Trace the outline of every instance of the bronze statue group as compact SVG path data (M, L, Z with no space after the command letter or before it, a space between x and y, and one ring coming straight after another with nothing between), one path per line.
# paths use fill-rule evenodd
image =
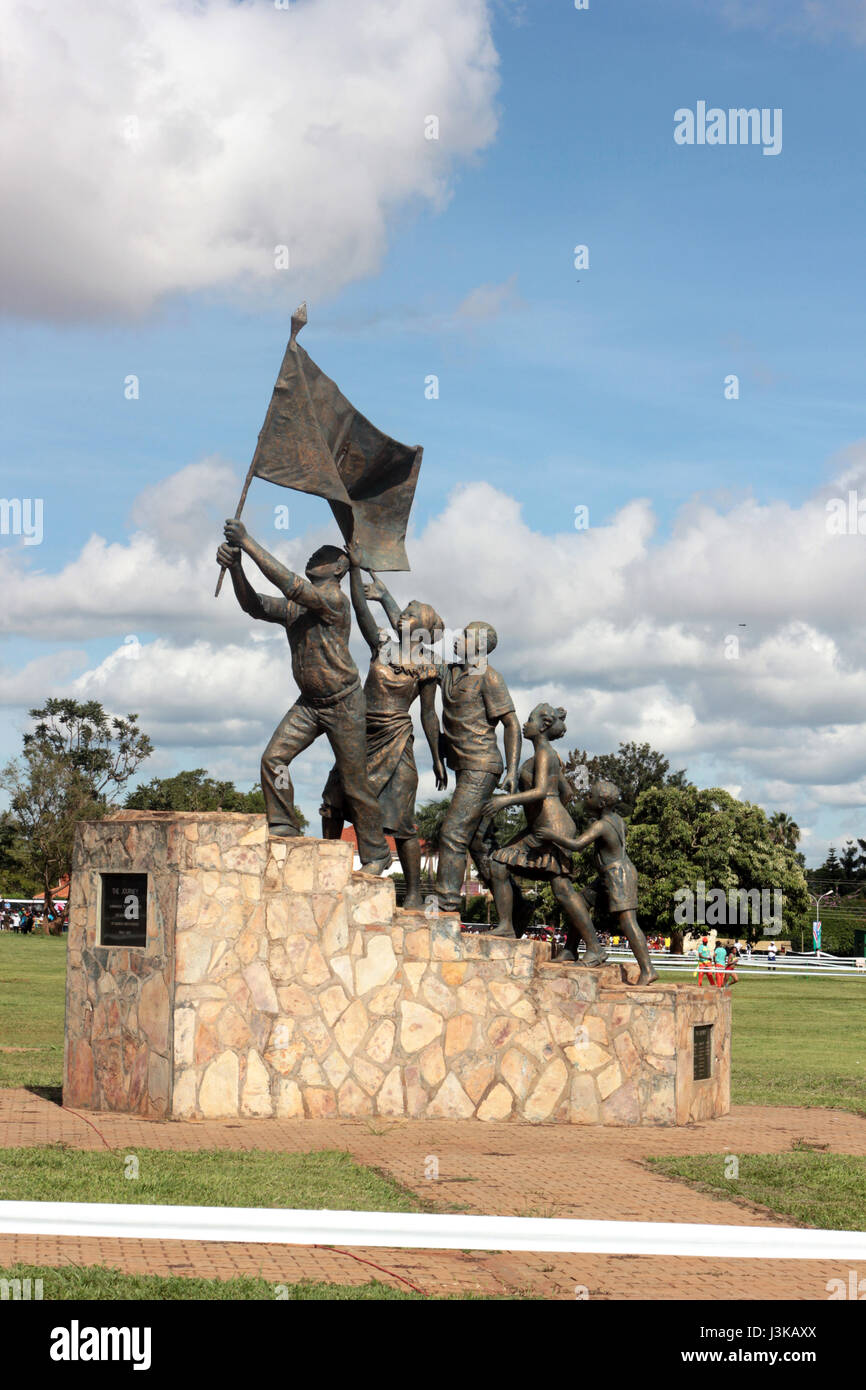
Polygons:
M626 851L624 822L614 810L621 793L611 782L596 781L583 801L594 821L579 837L567 807L573 793L552 743L565 733L565 710L537 704L521 729L505 680L487 661L498 640L490 624L472 621L458 637L454 660L444 665L433 651L445 628L434 608L414 600L401 610L379 577L364 583L358 549L323 546L309 558L304 577L290 571L253 540L240 520L229 520L216 558L229 572L240 607L252 617L285 627L299 696L276 729L262 757L261 778L271 836L297 836L290 762L324 732L336 758L322 794L322 834L339 839L346 819L354 826L363 870L380 875L392 862L385 834L393 835L406 883L405 909L422 909L420 844L415 823L416 769L411 707L419 699L421 723L432 757L437 789L447 788L447 767L454 772L454 790L441 830L435 894L442 911L459 911L467 853L492 893L499 920L495 936L518 936L530 915L516 880L547 880L566 923L566 946L558 959L575 962L581 939L586 946L581 964L596 967L606 959L584 896L573 881L572 852L593 846L602 889L598 901L629 941L640 968L640 985L657 979L637 917L637 873ZM372 656L364 687L349 650L351 607L340 583L348 570L353 612ZM497 812L507 806L522 806L527 824L507 845L497 846L491 825ZM282 597L256 593L241 567L245 552ZM533 744L533 755L520 766L522 736ZM379 603L390 626L377 625L370 603ZM436 687L441 691L442 728L436 711ZM503 725L504 764L496 735Z

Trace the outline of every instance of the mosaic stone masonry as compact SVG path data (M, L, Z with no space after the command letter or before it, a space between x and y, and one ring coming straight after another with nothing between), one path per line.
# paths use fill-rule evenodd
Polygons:
M269 839L263 816L126 812L79 828L71 894L64 1101L71 1106L179 1118L375 1116L624 1125L689 1123L728 1112L730 1070L730 998L723 992L680 983L634 989L637 967L616 965L594 969L552 962L544 944L461 933L456 915L427 916L396 909L392 882L352 871L351 846L335 840ZM98 945L100 872L120 870L150 874L147 945L142 951ZM713 1024L710 1077L693 1080L693 1028Z

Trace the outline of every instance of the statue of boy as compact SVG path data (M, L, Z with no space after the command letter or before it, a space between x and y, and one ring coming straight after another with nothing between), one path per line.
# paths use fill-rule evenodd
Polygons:
M471 853L483 878L489 882L489 858L493 845L485 835L489 822L483 809L506 771L502 787L509 793L516 791L521 744L520 726L505 680L486 660L497 644L496 630L484 621L469 622L461 637L457 660L445 666L441 683L443 711L443 742L447 764L455 771L455 789L441 828L436 893L441 907L447 911L459 911L467 851ZM497 724L503 724L507 765L505 769L497 742Z
M358 671L348 649L352 611L339 583L349 567L348 554L334 546L321 546L308 560L305 579L286 568L251 538L242 522L234 519L225 522L226 543L218 547L217 560L229 570L238 603L251 617L284 626L291 650L293 675L301 694L272 735L261 760L261 781L270 833L279 837L300 834L293 817L294 793L288 769L292 760L324 732L333 750L350 820L355 828L363 870L380 875L392 860L384 835L379 803L368 781L366 757L366 706ZM269 580L282 592L282 597L255 593L242 569L241 551L245 551Z

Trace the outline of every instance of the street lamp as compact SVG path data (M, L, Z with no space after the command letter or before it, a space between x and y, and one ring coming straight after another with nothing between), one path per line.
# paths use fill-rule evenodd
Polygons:
M809 893L810 900L815 904L816 921L813 925L813 939L816 953L820 951L821 943L821 934L820 905L823 899L834 895L836 889L831 889L817 897ZM814 931L817 926L817 933Z

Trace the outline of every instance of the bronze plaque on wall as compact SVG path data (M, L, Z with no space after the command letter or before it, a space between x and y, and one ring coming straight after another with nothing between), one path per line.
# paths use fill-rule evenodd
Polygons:
M712 1051L712 1040L713 1024L696 1025L693 1030L693 1053L694 1057L693 1080L709 1079L711 1075Z
M101 878L102 891L101 899L100 944L104 946L144 948L146 944L148 875L132 873L102 873Z

